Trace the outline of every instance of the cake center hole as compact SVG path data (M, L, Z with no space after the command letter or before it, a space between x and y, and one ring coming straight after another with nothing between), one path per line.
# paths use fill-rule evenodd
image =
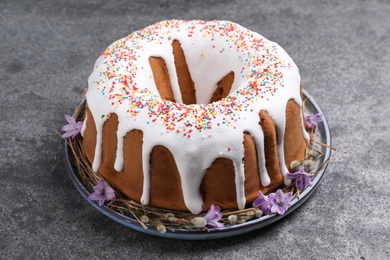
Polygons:
M173 40L172 45L174 58L174 62L177 74L178 83L180 88L182 103L187 104L197 104L195 85L191 76L181 44L178 40ZM149 63L151 67L156 87L162 99L174 102L176 102L173 92L170 78L166 63L164 59L160 57L149 57ZM232 71L227 74L218 82L212 95L209 99L209 103L214 102L226 97L230 93L234 79L234 72Z

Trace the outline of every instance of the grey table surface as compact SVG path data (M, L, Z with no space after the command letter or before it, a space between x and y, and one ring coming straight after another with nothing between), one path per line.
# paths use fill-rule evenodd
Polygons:
M0 259L256 259L390 259L390 169L389 165L390 137L390 108L388 104L390 80L390 1L257 1L253 0L239 1L91 1L56 1L0 0L0 249ZM62 140L54 133L64 125L64 113L71 113L80 100L95 60L111 42L156 21L173 18L180 19L232 20L282 45L300 68L303 86L317 101L325 113L331 128L333 144L337 151L320 186L307 202L287 217L269 227L239 236L211 241L188 241L159 238L128 229L111 220L96 210L83 199L70 181L63 157Z

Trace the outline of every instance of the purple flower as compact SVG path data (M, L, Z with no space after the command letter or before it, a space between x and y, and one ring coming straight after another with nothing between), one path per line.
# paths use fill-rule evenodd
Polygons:
M262 211L265 212L270 212L271 205L268 196L263 195L261 191L259 191L258 194L259 195L252 203L253 207L261 207Z
M74 117L67 114L65 114L65 119L67 120L68 124L63 126L61 130L66 132L61 136L66 139L72 137L73 140L80 132L82 127L83 122L82 121L76 122L76 120Z
M302 191L308 186L311 186L312 184L311 179L312 179L314 175L310 173L305 171L303 166L300 166L297 172L287 174L290 178L295 179L295 184L298 189Z
M208 225L219 228L224 226L222 223L218 222L222 217L222 215L220 212L220 208L219 206L215 206L213 205L215 204L211 205L209 210L205 216L204 215L204 219L207 221L207 225Z
M316 128L318 125L319 122L320 124L323 120L322 114L318 113L316 114L310 113L305 116L306 124L306 126L310 128L312 127Z
M272 193L268 195L270 203L271 203L271 212L274 213L278 213L279 215L283 215L287 209L291 206L290 201L291 203L292 193L293 192L289 192L285 194L284 194L281 189L278 189L276 193Z
M97 186L93 187L94 191L94 193L90 194L87 198L94 201L98 201L100 207L101 206L102 206L106 200L114 199L115 197L115 192L112 188L108 186L106 181L102 179L101 178L98 182Z
M276 193L271 193L267 196L263 195L261 191L259 191L259 197L253 201L253 207L261 207L263 212L266 213L277 213L281 215L283 215L287 209L291 206L290 202L292 197L292 192L287 192L289 193L284 194L281 189L278 189Z

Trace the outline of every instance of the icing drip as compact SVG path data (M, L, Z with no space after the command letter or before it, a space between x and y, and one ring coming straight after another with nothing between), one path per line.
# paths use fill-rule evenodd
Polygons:
M262 185L267 186L269 185L271 181L267 172L265 159L264 146L264 135L263 131L253 131L255 132L250 132L251 136L254 138L256 145L256 149L258 156L257 160L260 174L260 178Z
M242 160L244 153L242 136L244 132L250 133L256 144L261 183L266 187L271 183L266 169L264 149L264 134L258 123L260 110L266 110L274 121L277 130L279 164L286 183L287 168L284 162L285 109L288 101L292 99L301 107L299 71L295 64L281 47L258 34L233 23L225 21L180 21L173 20L160 22L145 28L113 43L96 61L94 70L89 79L89 87L86 97L96 125L97 134L95 154L92 166L94 171L98 171L101 159L102 131L104 123L112 113L118 114L117 148L114 169L120 172L123 168L123 144L125 135L133 129L140 129L143 133L142 157L144 180L141 203L147 205L150 199L150 154L155 145L162 145L170 150L175 160L181 177L184 201L188 209L195 214L201 212L203 203L199 188L206 171L218 157L226 157L233 161L235 172L236 191L238 208L243 209L246 203L244 186L245 178ZM190 73L195 85L197 104L186 105L181 103L181 95L176 73L171 43L178 39L185 54ZM148 61L151 56L160 57L165 60L176 102L162 100L159 96ZM219 101L207 104L213 94L219 80L233 70L235 76L230 94ZM301 120L303 136L308 140L308 135Z
M83 138L84 136L84 135L86 128L86 123L88 119L88 118L87 114L84 119L80 133Z

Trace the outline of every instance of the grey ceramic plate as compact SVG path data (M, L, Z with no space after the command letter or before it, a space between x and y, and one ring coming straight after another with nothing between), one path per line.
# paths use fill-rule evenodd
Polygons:
M80 179L78 172L70 160L71 153L68 148L67 142L64 142L64 151L66 163L71 180L84 198L96 209L113 220L129 228L149 234L168 238L196 240L215 239L239 235L265 227L279 220L295 210L308 199L318 186L326 170L326 166L318 173L312 181L313 185L305 189L301 194L299 199L295 199L291 202L292 206L288 209L284 215L270 214L257 219L252 220L245 223L232 226L228 226L220 228L211 228L207 231L202 230L174 228L173 231L169 230L165 233L161 233L152 227L145 229L141 226L137 220L132 217L124 215L104 205L101 207L95 202L88 199L90 192ZM329 128L325 116L323 116L323 122L318 128L319 136L317 140L329 146L331 145L331 140ZM305 108L305 113L320 113L324 115L316 101L304 90L303 93L306 99ZM317 161L318 165L330 158L330 148L322 147L323 157Z

